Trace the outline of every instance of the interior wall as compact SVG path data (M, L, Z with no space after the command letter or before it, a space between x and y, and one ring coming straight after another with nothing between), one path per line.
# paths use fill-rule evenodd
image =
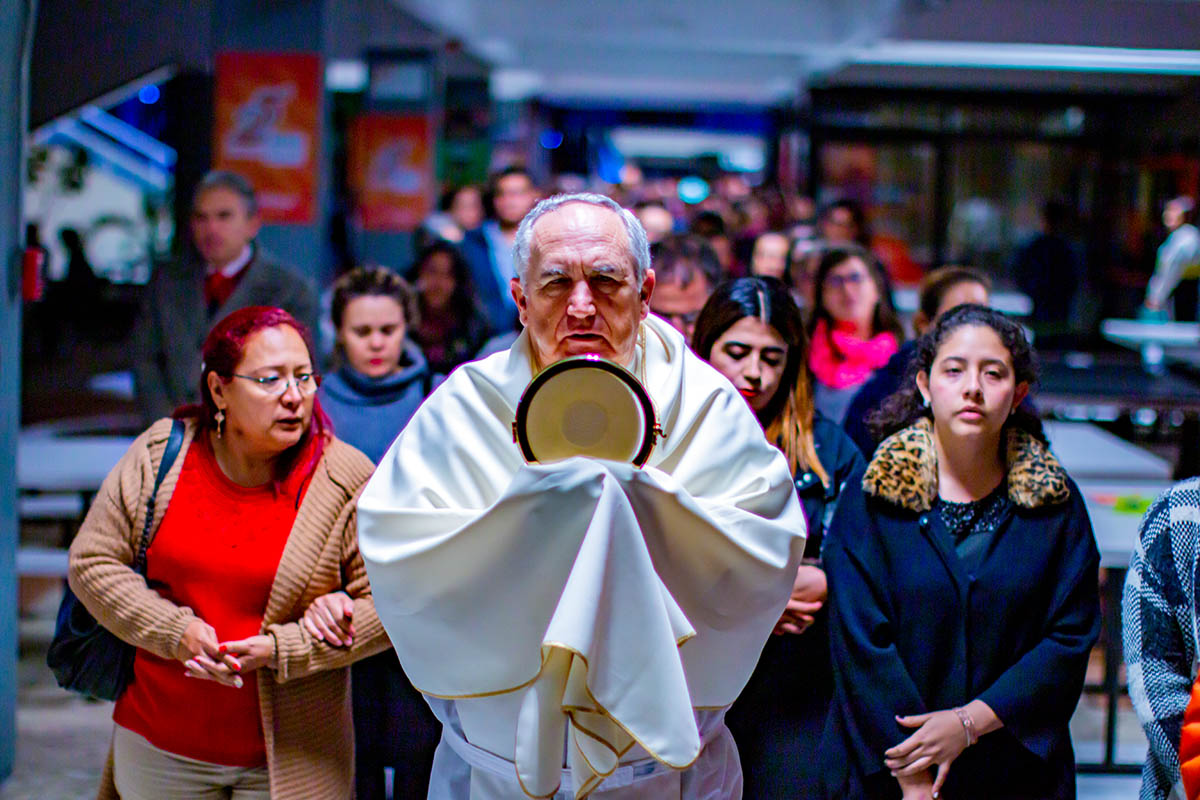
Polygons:
M20 392L21 310L19 298L19 255L17 238L21 189L23 136L26 106L21 56L31 0L0 0L0 53L8 54L0 62L0 104L5 108L19 110L7 125L0 125L0 302L0 782L11 774L15 757L17 680L17 580L15 564L18 534L17 506L16 454L20 415Z

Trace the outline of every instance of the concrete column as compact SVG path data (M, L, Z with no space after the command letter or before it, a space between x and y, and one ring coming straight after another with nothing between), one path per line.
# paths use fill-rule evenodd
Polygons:
M19 110L0 126L0 299L0 782L11 774L15 758L17 680L17 592L16 557L18 534L16 463L16 447L20 424L20 396L21 310L19 297L20 269L18 233L19 228L21 187L24 170L22 154L28 115L27 56L26 35L34 12L32 0L0 0L0 52L9 54L0 61L0 107Z
M284 3L263 3L258 0L224 0L213 5L213 44L215 53L225 50L296 52L324 54L323 28L327 23L327 3L322 0L290 0ZM333 258L328 241L330 134L327 125L327 102L322 89L318 136L320 140L315 220L311 225L264 225L258 237L260 244L288 265L309 276L322 286L331 281Z

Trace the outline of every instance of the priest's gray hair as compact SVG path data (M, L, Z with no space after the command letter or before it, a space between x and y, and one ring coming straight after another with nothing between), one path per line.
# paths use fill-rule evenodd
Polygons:
M574 203L590 204L611 210L619 216L627 234L631 260L635 267L636 286L641 287L651 263L648 240L645 230L637 217L609 197L595 193L558 194L541 201L524 217L518 228L513 247L513 260L516 273L522 285L526 283L531 255L533 227L541 217L567 204Z

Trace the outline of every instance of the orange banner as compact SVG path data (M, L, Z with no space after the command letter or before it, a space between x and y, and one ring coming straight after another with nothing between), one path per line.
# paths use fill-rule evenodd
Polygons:
M433 152L429 119L425 116L373 113L360 116L352 123L348 145L349 183L356 196L357 219L363 230L386 231L412 231L419 225L431 211L434 188L433 175Z
M320 99L320 59L314 54L219 53L216 64L214 167L240 173L256 188L262 221L270 223L311 224L316 217L317 168L319 149Z

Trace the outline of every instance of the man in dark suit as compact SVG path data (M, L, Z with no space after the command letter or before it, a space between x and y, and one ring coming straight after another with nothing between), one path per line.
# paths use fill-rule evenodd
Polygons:
M195 254L157 267L146 289L134 338L134 372L139 408L147 423L171 413L177 406L197 401L201 345L212 326L230 312L247 306L264 305L282 307L314 331L318 306L314 284L299 273L274 261L253 242L261 226L254 189L241 175L215 169L202 179L193 196L190 227Z

